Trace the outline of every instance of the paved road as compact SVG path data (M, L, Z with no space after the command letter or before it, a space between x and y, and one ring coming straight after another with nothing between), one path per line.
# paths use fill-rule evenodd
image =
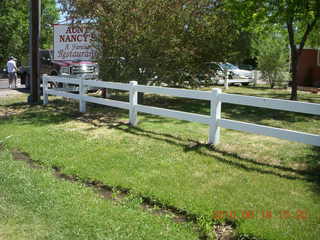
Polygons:
M28 92L25 88L25 86L24 85L20 85L20 80L17 81L17 88L15 89L9 89L8 79L6 78L0 78L0 97L5 97L7 96L20 94Z
M3 89L8 88L8 79L2 78L0 78L0 89Z

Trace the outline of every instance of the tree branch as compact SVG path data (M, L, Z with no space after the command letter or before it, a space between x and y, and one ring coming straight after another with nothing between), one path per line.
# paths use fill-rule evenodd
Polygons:
M291 47L291 51L295 51L294 52L296 51L296 47L294 35L293 24L293 19L291 16L287 21L287 27L289 38L290 45Z
M318 14L312 22L310 25L310 22L307 26L307 28L299 45L299 49L298 54L300 54L302 50L303 49L306 42L308 36L316 24L320 17L320 14Z

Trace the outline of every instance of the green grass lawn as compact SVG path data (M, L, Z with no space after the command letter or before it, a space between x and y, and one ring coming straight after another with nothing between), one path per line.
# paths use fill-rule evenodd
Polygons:
M104 200L100 197L92 190L79 184L76 184L61 180L56 179L48 169L34 169L27 167L25 163L21 162L13 161L10 152L2 149L0 153L0 239L12 240L33 239L178 239L197 239L197 235L192 226L185 224L175 224L168 217L162 216L155 216L141 210L138 203L134 204L131 200L127 203L117 204L111 201Z
M320 234L320 152L319 148L283 140L224 129L221 132L221 142L214 150L206 145L208 134L208 126L200 124L148 115L139 114L139 124L135 128L127 126L128 112L117 109L88 104L88 112L84 114L77 113L78 103L51 98L49 106L31 106L21 103L21 99L3 99L0 108L1 121L0 126L0 141L4 141L7 148L12 149L16 148L29 154L31 158L48 167L57 166L65 173L75 175L82 179L95 179L112 186L118 186L129 189L136 196L144 196L199 216L209 224L226 220L234 222L239 235L250 235L265 239L317 239ZM320 117L316 116L226 104L222 105L222 117L231 119L313 133L320 134ZM145 103L149 105L205 114L209 114L209 103L202 101L145 95ZM265 97L288 98L288 91L278 90L231 87L227 92ZM300 98L305 101L320 103L320 95L301 94ZM236 218L230 217L230 213L236 214ZM273 216L264 216L267 212Z

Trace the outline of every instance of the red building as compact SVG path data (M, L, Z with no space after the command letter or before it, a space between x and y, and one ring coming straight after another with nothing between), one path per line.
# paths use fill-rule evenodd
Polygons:
M303 49L303 50L300 57L298 65L298 74L297 72L298 84L300 86L307 86L320 87L320 49Z

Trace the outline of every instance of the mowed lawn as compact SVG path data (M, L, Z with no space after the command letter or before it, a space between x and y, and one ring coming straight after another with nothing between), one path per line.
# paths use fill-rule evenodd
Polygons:
M77 176L82 179L98 180L106 184L129 189L133 196L144 196L196 215L209 225L213 222L233 222L239 236L255 236L262 239L317 239L320 234L320 149L313 146L225 129L221 130L221 143L214 149L206 144L209 126L150 115L139 114L139 123L137 127L127 126L128 111L88 104L88 113L79 114L77 102L52 98L48 106L29 106L21 102L22 98L3 100L0 104L0 139L8 149L18 149L29 154L32 159L48 167L58 166L64 173ZM306 132L320 134L320 117L316 116L227 104L222 105L222 116L226 118ZM145 95L145 104L160 107L204 114L209 114L209 102L186 99L172 98L163 96ZM263 88L252 88L232 87L227 92L265 97L288 99L288 92L284 90L270 90ZM320 96L313 94L300 94L301 100L320 104ZM127 98L122 94L116 94L114 98Z
M14 161L9 151L2 148L0 154L0 240L9 240L54 239L177 239L197 239L197 234L193 228L187 224L174 224L168 217L162 216L155 216L141 210L138 203L133 201L124 201L118 204L101 198L91 189L79 184L72 183L55 178L49 169L33 169L28 167L24 162L18 161Z

